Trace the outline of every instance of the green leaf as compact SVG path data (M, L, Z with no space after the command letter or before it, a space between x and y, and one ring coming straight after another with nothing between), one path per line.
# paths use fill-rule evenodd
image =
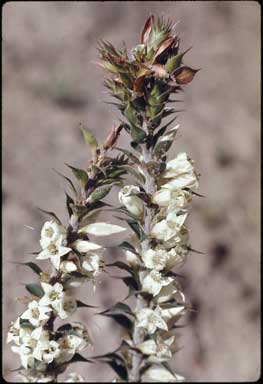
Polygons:
M116 267L122 270L125 270L132 274L133 274L133 271L131 267L127 264L121 261L116 261L116 262L109 264L104 265L107 267Z
M41 286L42 285L36 284L32 283L34 284L26 284L25 287L28 291L29 292L33 295L35 296L42 297L44 294L44 292Z
M140 164L140 160L131 152L125 149L115 147L114 149L120 151L126 155L131 161L137 164Z
M96 152L96 151L98 147L98 143L96 138L91 132L87 130L83 127L81 129L86 143L91 147L92 152Z
M128 104L125 110L124 111L124 115L132 125L133 127L140 126L140 120L138 116L138 114L134 107L133 107L131 103L128 103Z
M27 266L37 274L39 275L42 271L42 269L36 264L32 262L11 262L15 264Z
M122 165L118 167L120 168L119 169L127 171L129 173L135 177L142 183L144 184L145 182L145 177L135 168L131 166L127 165Z
M117 247L121 249L127 250L139 256L140 256L133 246L129 243L129 242L125 241L124 242L116 246Z
M94 306L86 304L78 300L77 301L77 307L79 308L83 307L92 308L99 308L96 306Z
M70 187L76 197L77 194L77 191L72 181L67 177L61 173L54 169L53 168L54 172L55 172L65 180L66 180L66 181Z
M87 201L92 203L103 199L103 198L107 196L107 195L110 191L113 185L113 184L110 186L104 187L100 187L98 188L93 192L89 196Z
M127 221L128 224L136 234L140 240L141 241L145 240L147 237L147 236L144 231L140 224L136 221L128 220Z
M84 362L93 363L93 361L88 359L87 359L78 353L75 353L75 354L72 358L67 364L78 362Z
M69 167L72 171L74 175L80 182L83 187L85 187L88 181L88 176L86 171L81 169L76 168L70 165L65 163L65 165Z
M187 49L187 50L182 53L178 54L175 56L170 57L167 61L165 65L166 70L170 73L171 73L176 69L182 64L182 60L184 56L192 47L191 47Z
M71 207L72 203L74 206L74 201L65 191L66 197L66 204L69 216L70 217L73 213L73 211Z
M144 140L146 136L146 135L145 131L140 128L136 126L132 126L131 131L131 136L134 142L138 143L142 143Z
M60 220L56 215L55 213L41 209L42 208L37 207L37 209L46 214L50 216L60 225L62 224Z

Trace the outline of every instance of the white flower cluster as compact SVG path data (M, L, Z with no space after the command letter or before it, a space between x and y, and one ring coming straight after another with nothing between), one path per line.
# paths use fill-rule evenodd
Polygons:
M188 233L185 223L192 198L192 191L198 187L198 177L194 169L192 161L188 159L186 153L179 153L177 157L166 164L166 168L160 178L159 188L152 197L152 203L158 206L151 228L149 245L146 249L136 242L136 250L141 256L145 271L140 273L142 291L151 295L150 306L139 310L136 314L136 327L144 329L145 341L135 346L146 356L147 362L154 364L146 371L146 380L151 381L182 381L183 377L173 374L161 364L170 359L176 348L175 343L175 337L172 330L172 325L186 312L184 296L170 271L175 267L181 266L184 262L188 251ZM120 200L133 215L137 212L139 217L144 213L143 201L137 197L138 187L132 186L126 186L119 194ZM128 263L134 267L139 265L139 260L137 256L128 250L126 254Z
M60 332L60 331L52 332L43 326L33 327L31 323L23 320L21 315L11 326L7 338L7 342L14 342L15 345L12 346L12 351L20 356L21 363L24 369L29 370L29 377L30 375L30 370L38 372L38 376L46 371L49 364L58 365L68 362L72 359L75 353L79 352L91 344L86 328L82 324L81 328L79 325L73 326L67 331Z
M54 321L57 317L64 320L73 314L77 309L77 300L66 293L67 285L78 286L85 281L93 279L99 272L103 265L102 254L105 248L86 239L89 234L103 236L124 231L124 228L104 223L95 223L82 227L78 230L73 242L68 244L66 229L60 224L53 220L45 223L41 231L40 243L42 250L36 258L42 260L49 259L56 271L52 278L48 273L40 273L40 285L37 294L29 298L28 307L10 327L7 337L7 343L13 342L12 351L20 356L22 366L26 371L24 379L30 382L48 382L53 381L52 370L68 362L79 352L91 344L87 329L82 324L78 323L62 331L58 330L54 331L53 326ZM78 376L72 374L67 382L84 381ZM53 368L49 369L51 363Z

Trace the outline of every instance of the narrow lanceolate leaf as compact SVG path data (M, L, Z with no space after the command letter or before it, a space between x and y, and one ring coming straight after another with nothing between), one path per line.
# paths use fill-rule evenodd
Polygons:
M135 249L129 242L126 241L122 243L117 246L118 248L122 249L127 250L137 255L139 255Z
M87 200L87 202L92 202L92 203L100 200L107 196L108 193L110 192L112 185L108 187L104 187L98 188L93 192L90 195Z
M29 292L33 295L35 296L42 297L44 294L44 292L42 288L39 284L36 284L32 283L34 284L26 284L25 286L28 291Z
M37 208L37 209L46 214L52 217L57 223L61 225L62 224L60 220L56 215L54 212L47 211L42 209L38 207Z
M129 103L126 108L124 112L125 117L127 118L130 123L134 126L140 126L140 120L136 111L134 107Z
M70 360L68 364L74 363L77 362L84 362L93 363L93 361L88 359L87 359L78 353L75 353L71 360Z
M174 78L175 77L177 84L181 84L184 85L190 83L193 79L195 75L200 69L198 69L196 70L186 66L185 66L178 68L173 74Z
M74 206L74 201L65 191L66 197L66 204L69 216L70 217L72 215L73 211L71 207L72 203Z
M145 182L145 177L135 168L131 166L127 165L122 165L118 167L119 169L127 171L129 173L135 177L142 183L144 184Z
M131 152L125 149L115 147L114 149L120 151L126 155L131 161L137 164L140 164L140 160Z
M76 197L77 194L77 191L72 181L67 177L61 173L54 169L53 170L66 181Z
M96 152L96 151L98 147L98 143L96 137L91 132L87 130L83 127L81 129L85 140L87 144L91 147L92 152Z
M147 45L148 41L149 43L149 38L151 33L154 20L154 18L152 15L147 19L142 32L141 37L141 43Z
M83 187L87 186L86 185L88 180L88 176L86 171L81 169L76 168L70 165L65 163L65 165L69 167L72 171L74 175L80 182Z
M83 307L92 308L99 308L97 306L89 305L82 302L78 300L77 301L77 307L79 308Z
M83 227L77 232L82 233L84 233L89 235L102 236L106 236L114 234L121 233L127 230L127 228L121 227L116 225L105 223L101 222L103 223L93 223Z
M20 265L23 265L28 267L32 270L37 274L39 275L42 271L42 269L36 264L32 262L12 262L12 263Z
M127 264L121 261L116 261L116 262L104 265L107 267L116 267L122 270L126 270L128 272L133 275L133 269Z

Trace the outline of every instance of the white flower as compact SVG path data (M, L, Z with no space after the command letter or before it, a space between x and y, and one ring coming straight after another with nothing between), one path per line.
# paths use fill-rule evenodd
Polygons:
M53 220L51 221L45 222L44 226L42 227L41 234L40 244L43 249L48 247L49 246L51 242L56 242L61 236L63 240L66 239L66 229Z
M28 306L28 308L21 316L22 319L27 319L33 326L37 327L46 323L50 316L46 314L51 311L53 310L49 307L47 306L40 306L38 302L34 300L35 301L30 302Z
M85 226L81 228L78 232L79 233L83 233L98 236L106 236L123 232L127 230L127 228L121 227L116 225L105 223L93 223Z
M150 269L162 270L165 268L167 259L168 258L167 253L167 251L162 249L157 250L151 249L145 250L147 251L142 252L142 258L146 267Z
M185 261L188 251L187 247L180 244L179 244L167 252L167 257L166 266L166 270L169 270L176 266L182 265Z
M61 300L58 301L53 304L53 308L57 311L58 316L62 319L65 319L72 315L77 309L77 303L75 298L68 296L67 296L64 294Z
M87 329L85 325L79 322L74 322L73 324L72 322L74 333L76 334L80 337L81 341L81 342L78 347L78 351L80 351L84 349L92 344L90 336Z
M162 220L154 225L151 232L151 235L157 239L164 241L167 241L177 236L187 216L187 213L181 214L183 215L178 215L174 212L170 212L167 216L167 218Z
M50 259L52 263L56 269L59 269L60 263L60 258L71 251L71 248L65 247L62 245L63 241L63 237L61 236L55 241L51 241L47 248L46 248L42 251L41 251L37 257L37 259L42 259L40 260L47 259L51 258Z
M28 335L23 338L23 345L31 349L32 355L36 360L42 361L42 357L43 351L47 348L49 341L49 335L48 331L43 329L42 327L37 327L39 328L34 329L30 335Z
M137 327L141 327L147 329L147 331L151 334L155 332L157 328L162 329L167 331L168 329L167 325L163 318L162 317L162 313L161 308L157 306L155 310L153 310L149 308L145 308L138 311L136 316L138 321L136 324Z
M177 382L184 381L184 377L174 373L171 373L169 370L162 366L151 366L146 372L147 381L154 382Z
M178 289L174 281L172 283L168 285L163 287L157 296L155 296L154 301L158 303L158 304L166 302L173 299L175 295L178 291Z
M49 364L60 356L61 352L60 349L60 345L54 340L50 340L47 346L47 347L43 353L43 361Z
M44 306L50 305L54 308L58 306L64 296L63 289L63 285L57 282L54 286L47 283L41 282L41 285L44 291L44 296L40 299L39 304L39 305Z
M173 281L173 277L167 277L163 276L159 271L153 270L151 272L144 277L142 284L142 290L151 294L154 296L158 295L162 288L163 287L168 285Z
M103 247L95 243L93 243L89 241L78 239L72 244L77 251L81 253L86 253L92 251L103 251L104 249Z
M72 373L69 373L69 378L64 382L74 382L72 383L79 382L84 382L84 381L83 377L79 374L74 372L70 372Z
M150 355L149 362L156 362L154 363L162 362L168 360L172 357L172 353L169 347L173 344L174 340L174 336L164 339L159 335L157 335L156 340L148 340L136 346L143 354Z
M127 209L130 213L137 217L142 215L144 210L144 207L143 202L136 194L140 193L140 188L136 186L130 185L128 185L124 187L119 191L119 200Z
M62 363L70 361L74 355L74 354L80 350L79 347L81 346L82 342L82 338L76 335L72 334L68 334L58 339L59 347L61 352L57 358L56 357L56 362L58 363Z
M24 345L18 346L12 346L11 349L14 353L19 354L22 366L26 369L33 366L35 360L32 354L31 348L23 344Z
M66 273L70 273L76 271L77 271L77 267L75 263L73 261L69 260L65 260L61 262L59 268L62 272Z
M18 318L15 322L11 322L11 323L7 336L7 341L5 342L9 343L13 341L15 344L19 345L20 343L20 332L21 328L20 325L20 318Z
M179 175L192 172L194 171L194 168L186 153L184 152L178 154L175 159L171 160L166 163L166 169L163 175L164 178L173 178Z
M99 272L100 266L100 256L96 254L92 253L93 254L88 254L82 258L82 262L81 266L84 271L90 273L90 272L94 274L95 275Z
M161 207L166 207L168 208L168 212L172 211L174 212L178 212L184 210L189 209L190 204L192 199L192 195L191 192L186 191L179 189L174 191L169 189L163 188L160 189L160 190L156 192L153 196L153 202Z

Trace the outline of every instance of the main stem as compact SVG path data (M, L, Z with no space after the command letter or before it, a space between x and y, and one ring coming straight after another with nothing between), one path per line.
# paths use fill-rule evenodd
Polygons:
M156 190L156 186L155 179L149 171L147 164L154 160L153 157L152 151L147 148L145 143L142 147L143 160L142 169L144 174L145 180L145 190L146 194L153 195ZM145 209L144 231L147 237L142 243L142 252L148 249L150 245L149 237L148 236L150 233L153 220L155 213L153 208L146 206ZM140 367L142 360L141 354L134 352L132 359L132 366L129 377L129 382L140 382ZM144 342L144 332L142 329L135 326L133 333L133 341L134 345ZM136 311L139 311L140 309L148 307L148 301L144 299L141 295L137 295ZM143 272L141 267L139 273L140 280Z

